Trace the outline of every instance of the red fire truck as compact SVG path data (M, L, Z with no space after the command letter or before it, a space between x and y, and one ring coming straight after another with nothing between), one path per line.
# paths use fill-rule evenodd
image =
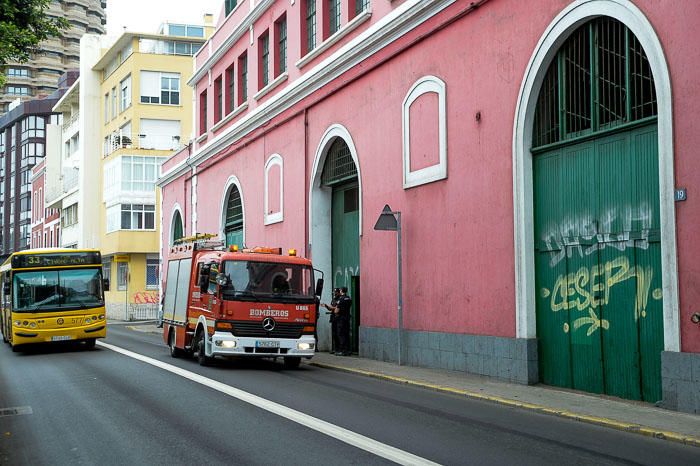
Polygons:
M289 250L289 255L283 255L280 248L258 248L238 250L234 245L227 250L220 244L204 241L196 237L172 247L169 255L163 305L163 336L173 357L195 356L201 365L208 365L217 357L237 357L282 358L286 367L293 368L298 366L302 358L312 358L316 348L315 332L323 278L314 283L314 270L310 260L296 256L296 250Z

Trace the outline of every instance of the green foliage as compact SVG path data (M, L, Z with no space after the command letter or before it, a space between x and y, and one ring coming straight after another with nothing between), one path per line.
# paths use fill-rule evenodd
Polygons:
M48 38L60 36L62 31L70 26L66 19L47 16L45 12L49 6L51 0L0 0L0 67L11 61L22 63L28 61L33 53L37 51L40 43ZM5 73L0 70L0 87L5 84Z

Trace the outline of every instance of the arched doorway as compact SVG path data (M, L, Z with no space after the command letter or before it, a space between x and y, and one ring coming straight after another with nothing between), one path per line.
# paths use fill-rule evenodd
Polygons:
M535 294L540 380L549 384L628 398L655 402L661 399L661 352L664 348L664 330L659 173L658 108L654 77L647 55L634 33L624 23L604 15L578 25L557 50L546 70L536 102L531 139L533 177Z
M312 257L315 265L325 273L326 285L324 292L324 302L329 302L332 288L345 286L353 300L351 335L353 350L358 351L360 316L360 266L359 243L362 226L362 186L356 150L349 132L340 125L333 125L326 132L322 138L315 157L310 196L310 237ZM330 349L331 345L330 325L322 321L319 327L319 345L321 349ZM322 315L324 321L328 318Z
M172 245L176 241L183 237L184 237L184 229L182 217L179 209L176 209L173 215L173 220L172 218L170 233L171 239L170 244Z
M224 203L222 211L222 235L226 246L236 245L242 248L244 245L244 220L243 201L239 185L236 179L232 178L227 184L227 188L225 191Z

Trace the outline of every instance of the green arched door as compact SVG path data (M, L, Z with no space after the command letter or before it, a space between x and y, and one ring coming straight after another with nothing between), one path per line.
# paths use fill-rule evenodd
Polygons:
M233 185L230 189L226 205L224 228L226 246L235 245L243 248L243 239L244 223L242 203L240 192L237 186Z
M541 379L544 383L598 393L654 402L661 399L660 355L663 348L663 317L660 248L659 184L656 96L653 77L645 54L635 36L619 21L602 17L580 26L564 44L548 69L537 103L533 134L533 161L537 327Z

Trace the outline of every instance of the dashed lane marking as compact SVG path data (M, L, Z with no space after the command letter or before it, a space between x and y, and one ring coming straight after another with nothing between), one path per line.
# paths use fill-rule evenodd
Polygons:
M252 394L217 381L169 364L125 349L117 346L98 341L98 345L180 376L282 417L355 447L402 465L437 465L434 462L380 442L357 433Z

